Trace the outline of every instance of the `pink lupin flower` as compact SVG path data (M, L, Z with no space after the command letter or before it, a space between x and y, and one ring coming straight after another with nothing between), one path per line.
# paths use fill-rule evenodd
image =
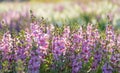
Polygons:
M61 55L65 55L66 51L67 47L66 49L66 44L64 38L65 37L56 36L53 38L53 44L52 42L53 46L53 47L52 51L54 55L54 58L58 60Z

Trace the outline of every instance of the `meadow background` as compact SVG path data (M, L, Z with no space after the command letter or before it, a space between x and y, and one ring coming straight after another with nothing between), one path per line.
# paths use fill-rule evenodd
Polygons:
M120 73L120 18L120 1L118 0L0 0L0 73Z

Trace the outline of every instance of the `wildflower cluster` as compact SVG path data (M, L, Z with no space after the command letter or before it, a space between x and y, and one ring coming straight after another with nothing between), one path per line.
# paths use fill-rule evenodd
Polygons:
M42 71L46 73L62 72L63 73L85 73L90 72L90 73L94 72L96 73L100 71L104 73L109 73L120 72L119 67L120 69L120 50L119 52L120 46L120 34L116 33L115 32L112 25L108 25L107 24L105 33L103 32L99 32L99 31L95 25L89 24L88 24L86 28L82 26L79 26L79 29L73 30L71 30L71 26L65 25L62 27L57 27L51 24L43 23L43 19L40 21L32 21L29 27L24 31L21 30L17 36L13 37L13 33L10 32L12 31L5 32L2 39L0 42L0 71L4 73L5 72L33 73L39 73Z

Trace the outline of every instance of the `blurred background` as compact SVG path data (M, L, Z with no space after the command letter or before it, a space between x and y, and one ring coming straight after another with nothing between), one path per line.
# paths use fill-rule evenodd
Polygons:
M99 25L100 30L104 30L105 25L109 23L115 26L116 29L119 29L120 27L120 0L0 0L0 19L1 21L4 20L6 25L14 25L12 24L19 26L24 25L22 26L29 24L28 21L29 23L30 12L28 11L32 10L34 14L37 18L43 17L47 20L52 24L56 24L60 26L61 25L66 24L70 24L68 25L74 26L79 24L80 25L87 25L88 23L97 24ZM3 24L1 24L0 26L1 28ZM18 29L17 26L16 29ZM109 21L108 19L109 16ZM21 28L23 27L18 27Z

